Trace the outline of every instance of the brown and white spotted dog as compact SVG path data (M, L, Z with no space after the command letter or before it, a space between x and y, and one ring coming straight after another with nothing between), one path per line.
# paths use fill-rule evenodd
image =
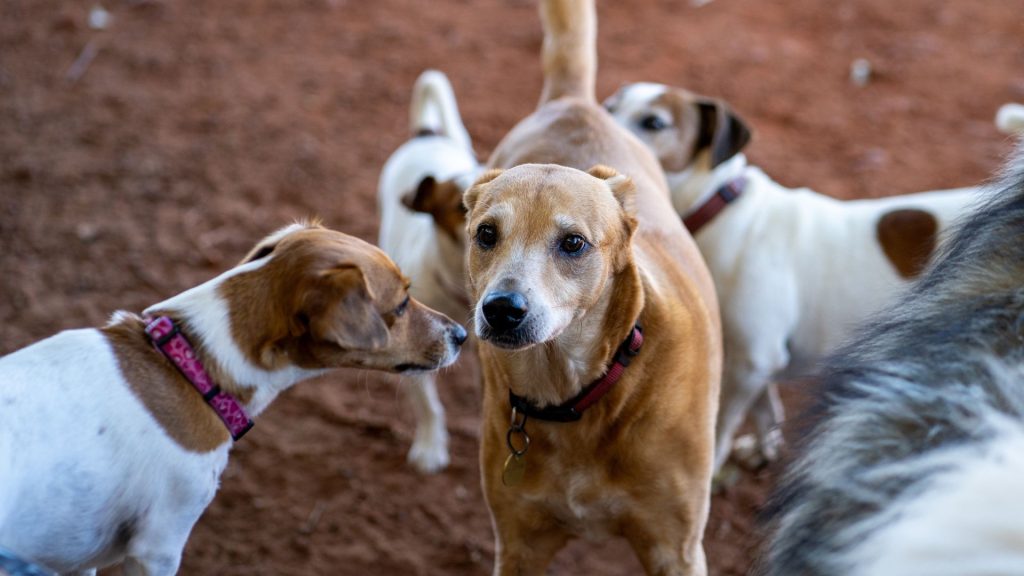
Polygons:
M781 376L795 376L844 339L851 327L888 303L923 269L946 228L976 199L976 188L929 192L874 200L838 201L805 188L788 189L747 163L741 151L750 139L750 130L725 102L660 84L640 83L625 86L603 103L610 113L651 148L666 171L674 207L695 238L715 280L725 336L725 365L716 435L716 470L724 464L733 447L733 437L749 413L756 434L736 443L737 456L751 466L776 459L781 443L782 406L773 380Z
M64 574L93 575L97 569L124 560L124 573L131 576L170 576L176 573L189 532L215 494L232 445L279 393L300 381L341 366L404 372L433 370L453 363L467 335L463 327L408 297L409 281L382 251L359 239L313 225L292 225L262 240L242 263L215 278L147 309L142 316L118 311L106 327L66 331L0 358L0 546Z

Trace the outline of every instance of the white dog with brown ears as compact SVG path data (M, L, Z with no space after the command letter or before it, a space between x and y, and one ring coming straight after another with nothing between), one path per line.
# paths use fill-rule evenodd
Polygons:
M189 532L215 494L232 445L279 393L296 383L338 367L357 367L400 372L433 370L453 363L467 335L463 327L408 297L408 281L382 251L358 239L313 225L292 225L262 240L238 266L203 284L146 309L142 316L119 311L104 328L69 330L0 358L0 545L20 556L65 574L94 575L97 569L122 561L128 576L170 576L176 573Z
M949 225L976 199L976 188L929 192L874 200L839 201L806 188L788 189L748 163L741 151L751 137L745 123L723 102L661 84L639 83L625 86L603 103L615 118L654 150L666 173L675 209L695 238L715 280L721 309L725 342L725 366L716 436L716 469L720 469L732 451L734 434L750 412L756 436L737 445L737 456L752 466L777 458L782 439L778 428L784 413L773 378L797 375L844 339L852 326L888 304L923 268Z
M378 190L378 205L381 217L379 244L412 280L411 293L423 303L461 321L468 317L469 304L465 291L464 253L465 245L463 193L480 171L468 134L461 120L453 90L446 76L439 71L427 70L420 75L414 86L410 114L410 130L412 137L392 154L382 170ZM444 409L438 397L435 373L421 373L408 378L404 390L413 410L416 421L415 439L408 455L409 461L422 472L435 472L447 466L449 459Z

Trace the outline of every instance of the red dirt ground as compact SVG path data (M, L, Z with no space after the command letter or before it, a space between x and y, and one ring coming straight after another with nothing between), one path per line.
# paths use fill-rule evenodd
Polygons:
M230 268L256 239L296 218L319 214L328 225L373 241L376 234L375 186L379 168L404 138L410 88L419 71L432 66L449 73L481 158L537 102L541 31L534 0L423 1L285 0L106 0L113 19L107 30L94 32L85 22L92 0L4 0L0 38L0 354L62 329L100 324L118 307L135 311ZM757 130L748 156L783 184L808 186L839 198L868 197L977 183L996 169L1011 144L992 127L993 112L1005 101L1024 100L1024 52L1019 1L865 0L838 2L719 0L699 9L679 0L601 1L599 95L630 81L657 80L726 98ZM396 378L347 371L299 386L279 399L235 450L215 501L196 527L184 555L183 575L486 574L492 565L493 540L479 485L476 455L479 394L474 360L469 354L441 386L452 430L452 467L437 476L421 477L404 464L412 432L411 416L396 393ZM749 476L714 502L705 544L712 574L742 574L749 565L756 528L752 515L768 490L770 472ZM607 575L639 572L639 566L624 543L576 544L559 555L551 573ZM848 78L850 62L861 57L871 60L876 74L867 87L853 87ZM71 63L90 41L98 54L77 82L66 78Z

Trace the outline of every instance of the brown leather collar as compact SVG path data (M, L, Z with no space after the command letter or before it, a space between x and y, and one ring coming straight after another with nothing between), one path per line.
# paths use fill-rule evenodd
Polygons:
M692 236L712 220L728 205L740 197L744 190L747 180L745 176L740 176L727 182L718 188L712 196L701 206L683 219L684 225Z

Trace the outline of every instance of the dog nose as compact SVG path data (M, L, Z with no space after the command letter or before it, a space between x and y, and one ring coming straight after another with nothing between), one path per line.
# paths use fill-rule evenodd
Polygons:
M455 323L450 333L450 337L452 341L456 347L463 345L467 338L467 332L465 328L459 324Z
M485 319L490 326L497 331L502 332L514 329L521 324L528 312L526 298L516 292L493 292L485 298L482 308Z

